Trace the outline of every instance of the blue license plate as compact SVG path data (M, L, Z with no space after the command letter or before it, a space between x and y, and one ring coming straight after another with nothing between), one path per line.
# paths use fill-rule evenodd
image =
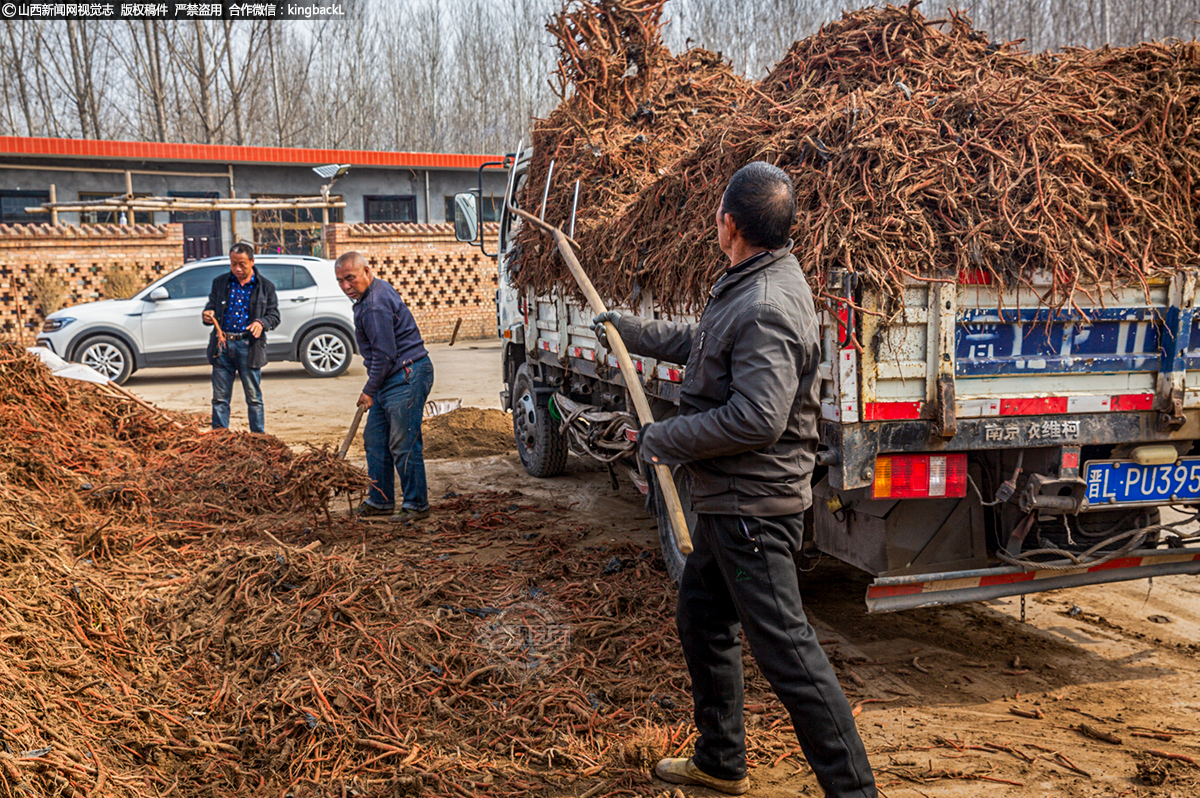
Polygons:
M1177 502L1190 502L1200 500L1200 458L1180 458L1175 464L1141 465L1131 461L1090 461L1085 468L1085 478L1087 485L1087 501L1090 506L1146 504L1157 504Z

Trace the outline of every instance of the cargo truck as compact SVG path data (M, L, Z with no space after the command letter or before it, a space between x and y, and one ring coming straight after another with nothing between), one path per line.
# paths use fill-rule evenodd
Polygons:
M1162 523L1163 507L1192 513L1200 502L1200 348L1196 299L1198 266L1167 281L1104 291L1069 308L1051 309L1038 302L1039 274L1022 290L997 284L983 271L907 283L901 310L885 313L883 298L846 270L823 274L825 294L840 297L820 309L822 337L820 443L802 556L830 555L873 575L865 600L871 612L982 600L1067 587L1200 572L1200 539L1190 517ZM576 451L624 465L658 517L664 562L675 579L684 566L651 475L620 447L582 439L604 432L605 420L629 411L624 379L612 354L596 340L590 311L567 283L548 296L515 287L523 256L515 238L520 222L506 207L519 207L530 149L483 167L509 169L509 188L495 243L484 241L477 190L456 197L456 235L497 260L497 334L503 342L504 409L512 411L516 446L525 469L535 477L551 478L565 469L570 439ZM633 358L658 420L677 410L683 365ZM671 318L647 290L633 299L612 298L608 306L651 318ZM687 468L675 468L676 484L689 516ZM566 422L585 425L573 433Z

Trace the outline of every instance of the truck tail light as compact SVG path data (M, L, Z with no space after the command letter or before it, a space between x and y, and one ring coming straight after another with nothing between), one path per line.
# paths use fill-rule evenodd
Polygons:
M876 499L898 499L923 498L964 497L966 492L967 472L967 454L948 454L944 455L888 455L877 457L876 461L872 497Z

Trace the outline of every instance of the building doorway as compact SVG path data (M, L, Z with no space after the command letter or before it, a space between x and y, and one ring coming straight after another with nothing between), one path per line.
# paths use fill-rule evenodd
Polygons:
M170 213L170 222L183 224L184 250L184 263L196 260L223 254L220 217L219 211L182 211ZM219 192L182 192L170 191L168 197L213 199L220 197Z

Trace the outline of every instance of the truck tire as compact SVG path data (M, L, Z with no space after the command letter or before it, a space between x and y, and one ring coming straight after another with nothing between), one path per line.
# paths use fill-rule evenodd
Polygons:
M299 359L310 376L322 378L339 376L348 369L352 358L352 349L349 337L345 332L334 327L319 327L310 331L302 338L299 348Z
M655 480L653 484L655 513L657 519L661 552L668 574L672 580L677 583L681 577L687 557L679 550L660 488ZM697 517L691 508L690 491L683 467L673 467L672 472L687 523L689 535L694 535Z
M514 437L519 456L525 469L531 476L542 478L556 476L564 472L568 451L567 442L557 423L551 416L548 407L538 404L534 390L534 382L528 365L523 363L518 367L513 384L512 404Z
M126 343L115 336L99 335L86 340L76 352L76 361L97 371L118 385L123 384L133 372L133 358L132 351Z

